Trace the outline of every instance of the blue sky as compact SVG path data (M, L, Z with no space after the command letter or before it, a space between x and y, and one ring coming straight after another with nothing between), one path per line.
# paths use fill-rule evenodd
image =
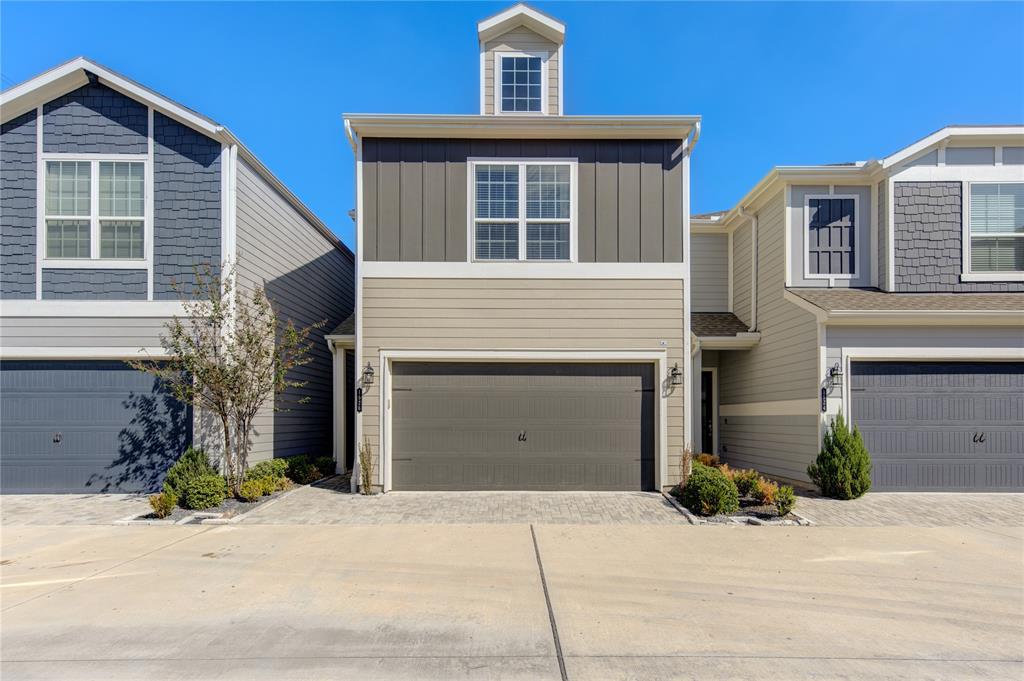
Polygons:
M693 159L693 212L729 208L774 165L829 163L880 157L950 123L1024 123L1024 3L826 3L538 3L534 5L567 22L565 89L567 114L701 114L705 128ZM37 3L4 2L0 6L0 67L4 89L74 56L85 55L227 125L349 245L355 243L347 212L354 204L352 155L343 137L342 112L478 113L478 60L474 22L512 3Z

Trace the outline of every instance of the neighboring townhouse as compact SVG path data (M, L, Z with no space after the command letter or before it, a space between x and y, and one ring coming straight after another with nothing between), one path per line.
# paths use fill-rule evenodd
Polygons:
M693 373L702 399L694 407L702 449L719 453L729 464L755 468L777 477L806 481L806 467L817 455L824 429L840 410L859 426L874 462L873 490L1024 491L1024 126L947 127L881 160L836 165L775 168L729 212L693 217Z
M689 290L688 218L690 157L700 129L697 116L576 116L564 112L564 24L521 3L479 23L481 109L478 115L346 115L345 124L356 156L358 297L355 324L338 338L356 337L358 383L356 431L374 465L372 487L385 490L649 490L669 487L680 479L680 456L689 437L687 357Z
M194 440L218 449L218 430L166 393L151 377L129 368L125 359L165 356L159 338L169 317L185 314L174 283L189 287L196 268L208 265L234 279L241 290L263 285L278 314L301 325L323 321L330 330L352 314L354 302L354 255L226 128L98 64L79 57L1 94L2 128L0 135L0 212L3 218L0 263L0 393L2 412L0 475L4 492L68 492L148 490L158 486L168 465ZM343 460L347 440L332 431L332 361L336 364L320 330L313 351L313 361L293 375L309 383L291 398L308 397L309 401L278 412L269 403L257 422L251 461L300 453L325 454L335 449Z

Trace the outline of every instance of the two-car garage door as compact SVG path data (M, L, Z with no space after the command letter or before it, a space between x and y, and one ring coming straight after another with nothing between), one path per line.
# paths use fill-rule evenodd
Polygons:
M851 413L862 433L874 463L873 489L877 491L1024 491L1024 362L853 362L851 369Z
M655 381L652 364L397 362L392 367L392 487L396 490L639 490L654 488Z
M154 378L119 361L4 361L0 365L0 490L10 493L47 493L148 491L159 487L167 468L192 440L192 410L176 400Z

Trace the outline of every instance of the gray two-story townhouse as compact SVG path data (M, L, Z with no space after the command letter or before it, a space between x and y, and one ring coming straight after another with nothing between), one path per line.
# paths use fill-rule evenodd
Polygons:
M820 166L775 168L729 212L693 217L693 371L702 399L693 408L701 426L701 447L734 465L752 467L781 478L807 482L806 468L819 451L823 431L840 411L860 428L874 463L873 489L883 491L1024 491L1024 126L952 126L939 131L881 160Z
M196 267L210 266L244 290L263 285L278 314L301 325L324 321L328 330L350 315L354 305L354 255L225 127L87 59L77 58L2 93L0 145L0 403L0 476L3 492L139 491L158 487L166 469L192 441L216 451L219 439L210 422L172 398L152 377L129 368L125 359L166 357L159 338L169 317L185 315L176 285L188 292ZM269 403L258 418L251 461L300 453L329 454L333 448L343 462L347 439L332 423L344 423L344 402L332 406L332 363L344 366L343 355L335 359L319 331L312 362L294 374L308 384L289 399L290 411L277 410Z
M357 338L357 439L373 463L371 487L386 490L653 490L678 482L680 455L688 439L689 163L700 127L697 116L578 116L564 112L564 24L520 3L479 23L480 112L472 115L346 115L345 123L357 162L357 311L353 325L338 338Z

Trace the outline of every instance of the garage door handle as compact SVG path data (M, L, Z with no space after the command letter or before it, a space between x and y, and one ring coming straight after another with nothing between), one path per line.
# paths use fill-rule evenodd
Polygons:
M53 444L57 444L61 443L63 437L61 432L55 432L53 435Z

